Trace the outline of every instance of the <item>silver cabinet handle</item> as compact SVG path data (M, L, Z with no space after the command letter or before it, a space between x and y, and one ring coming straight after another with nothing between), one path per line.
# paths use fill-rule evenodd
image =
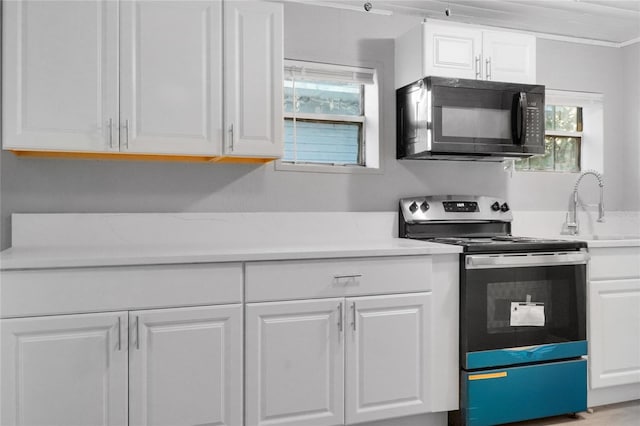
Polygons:
M117 321L117 334L118 332L117 341L117 350L120 351L121 351L122 347L122 341L121 318L122 317L118 316Z
M113 148L113 119L111 118L110 117L108 121L108 125L109 137L108 135L109 141L109 147L112 148Z
M354 301L352 304L352 323L353 331L356 331L356 304Z
M486 69L486 80L491 80L492 76L491 75L491 58L487 58L485 63Z
M127 120L129 119L125 120L124 129L125 149L129 150L129 120Z
M343 331L343 305L341 301L338 306L338 328L340 333L344 332Z
M481 79L481 56L479 55L478 54L475 58L475 78L477 79Z
M140 350L140 344L139 325L139 316L136 316L134 321L135 323L134 327L135 337L135 345L136 349Z
M229 129L230 138L230 142L229 146L231 152L232 151L234 150L234 127L232 122Z
M343 275L334 275L334 279L339 280L339 279L352 278L359 278L363 276L363 274L345 274Z
M349 285L358 285L358 279L362 277L364 275L362 274L345 274L343 275L334 275L333 280L334 284L337 285L343 286L345 287Z

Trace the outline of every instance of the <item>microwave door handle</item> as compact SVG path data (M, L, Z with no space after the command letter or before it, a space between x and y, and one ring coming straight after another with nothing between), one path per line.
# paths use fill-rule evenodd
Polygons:
M514 144L521 145L524 143L526 113L527 99L525 92L520 92L514 96L512 107L512 136Z

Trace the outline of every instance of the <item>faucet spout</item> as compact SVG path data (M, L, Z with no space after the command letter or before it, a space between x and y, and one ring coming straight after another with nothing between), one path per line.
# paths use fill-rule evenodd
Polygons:
M567 215L567 224L566 224L570 234L575 235L579 233L579 227L577 211L578 209L578 191L580 183L585 176L592 175L596 177L600 190L598 207L599 211L598 222L604 222L604 217L605 213L604 206L604 180L602 174L593 170L587 170L580 174L575 184L572 195L572 207L570 211Z

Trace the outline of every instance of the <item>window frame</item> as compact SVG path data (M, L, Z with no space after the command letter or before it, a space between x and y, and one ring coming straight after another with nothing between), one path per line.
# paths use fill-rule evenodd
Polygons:
M545 104L549 105L578 107L582 109L582 131L545 130L545 137L571 137L580 139L579 144L579 170L575 171L518 169L514 168L517 172L531 173L538 172L560 174L565 174L569 173L578 174L585 170L596 170L603 174L603 146L604 142L603 137L604 115L603 110L604 96L599 93L546 89L545 94Z
M382 173L381 148L381 90L379 64L363 63L352 65L339 65L327 62L323 62L285 59L285 66L302 66L317 67L321 69L349 69L354 72L365 69L372 74L373 82L369 84L363 84L363 90L361 91L363 115L359 116L353 116L326 114L312 114L283 112L283 127L285 121L294 117L303 121L311 121L318 120L327 123L335 122L340 123L361 123L361 128L359 132L359 146L358 150L359 164L301 162L292 162L282 158L275 161L274 166L276 171L288 171L326 173ZM283 84L287 77L285 72Z

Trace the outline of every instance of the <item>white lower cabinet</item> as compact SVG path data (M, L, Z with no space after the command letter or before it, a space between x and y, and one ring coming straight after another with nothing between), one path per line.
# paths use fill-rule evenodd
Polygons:
M286 302L248 303L246 310L246 425L307 425L320 426L339 425L343 423L344 389L344 330L344 315L344 300L337 298Z
M246 426L269 425L331 426L392 418L429 411L428 379L430 331L427 325L430 311L430 292L408 294L257 303L247 303L246 344Z
M423 293L348 298L346 313L352 315L345 334L346 348L345 388L346 392L345 423L350 424L422 413L430 411L429 401L430 361L429 353L432 349L430 335L431 293Z
M19 425L77 426L96 425L181 425L208 424L242 426L242 307L238 304L215 306L7 319L0 320L2 332L2 370L1 422L2 426Z
M129 350L129 425L175 426L180 425L207 425L242 426L242 307L238 305L216 306L137 311L129 312L130 345Z
M79 426L94 425L127 425L127 343L124 329L127 319L127 312L106 313L25 318L0 320L2 352L1 369L0 423L4 426L21 425Z
M591 373L590 379L591 389L636 383L640 383L640 279L616 280L594 281L590 283L590 305L591 323L590 334L591 348L590 357L591 363L590 367Z
M640 247L598 247L590 248L591 259L589 267L588 316L589 368L589 381L588 404L594 406L616 403L640 398Z

